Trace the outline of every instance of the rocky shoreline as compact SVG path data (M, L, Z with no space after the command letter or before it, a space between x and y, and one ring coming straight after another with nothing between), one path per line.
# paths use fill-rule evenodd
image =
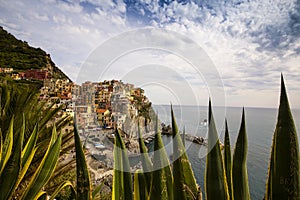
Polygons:
M113 160L114 136L114 130L107 130L101 132L101 136L97 142L91 139L86 139L85 145L88 153L87 160L88 165L90 170L91 177L93 184L104 183L104 189L107 194L111 193L112 184L113 168ZM127 134L121 130L121 134L128 152L129 159L132 160L132 159L137 162L130 167L132 172L141 167L138 138L136 137L131 137ZM188 141L192 142L196 144L207 146L207 141L205 138L188 134L181 134L182 138ZM151 131L143 134L143 138L146 145L150 145L155 137L155 132ZM168 137L172 137L172 132L170 126L166 126L163 124L161 124L161 134Z

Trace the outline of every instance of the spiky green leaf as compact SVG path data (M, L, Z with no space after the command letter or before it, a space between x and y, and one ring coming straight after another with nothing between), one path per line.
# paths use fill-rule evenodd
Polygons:
M104 182L103 182L95 188L94 189L92 193L92 199L95 199L97 195L98 195L104 184Z
M13 117L10 122L9 128L5 138L2 150L2 154L0 162L0 174L1 174L6 164L12 153L13 143L13 131L14 117Z
M19 175L17 185L19 185L21 181L22 181L30 166L35 154L37 150L37 148L34 148L31 152L31 153L27 159L26 164L25 162L21 169L21 171Z
M152 176L153 164L148 154L147 149L147 148L142 137L139 125L138 126L138 133L139 137L138 142L139 140L139 145L141 156L142 165L147 186L147 190L150 191Z
M114 169L113 184L112 199L115 200L123 199L126 200L132 200L133 198L132 188L132 184L129 161L126 148L121 136L119 130L116 130L115 135L114 156Z
M54 200L57 195L64 189L67 187L70 187L71 189L72 196L75 197L76 195L76 193L72 183L69 181L65 181L61 183L52 194L49 200Z
M219 140L216 127L215 124L211 105L211 101L209 101L209 124L208 141L208 145L207 147L209 152L208 152L206 160L205 186L206 195L206 199L209 200L216 200L214 199L223 200L229 200L229 195L226 178L225 170L223 164L223 160L219 143Z
M44 186L49 180L55 169L58 159L60 151L61 145L62 135L60 134L58 138L56 140L52 146L52 141L50 141L49 146L43 158L41 163L36 171L33 176L30 182L21 199L28 200L35 198L39 193ZM52 134L57 134L55 130ZM58 136L54 136L51 138L55 138Z
M2 154L3 142L3 138L1 128L0 131L0 169L1 167Z
M85 157L80 139L77 129L77 128L74 124L74 137L75 141L76 159L77 181L77 199L80 200L91 200L92 198L92 193L90 179L89 171L88 170Z
M152 183L150 191L150 199L152 200L163 199L167 199L172 200L173 198L173 178L169 161L165 150L160 131L158 129L158 120L156 117L156 133L154 141L154 147L153 168L152 179Z
M231 200L233 199L232 182L232 168L231 151L230 140L228 128L227 119L225 119L225 129L224 146L224 164L226 173L226 177L228 188L230 199Z
M247 155L247 149L248 147L246 130L245 119L245 113L244 108L242 112L242 117L241 124L233 155L232 174L232 185L233 189L234 199L237 199L250 200L250 196L248 180L247 165L246 161Z
M22 152L22 167L23 167L32 153L34 148L35 148L36 143L38 136L38 125L36 125L33 130L30 137L27 142Z
M1 184L0 191L0 198L1 200L10 199L17 186L18 178L19 174L21 170L21 154L22 150L24 133L25 129L25 121L23 118L23 122L22 129L18 136L17 141L14 147L14 151L11 155L3 170L3 171L0 175L0 186ZM11 130L12 131L13 127Z
M300 199L300 167L299 147L296 129L293 118L290 108L287 95L285 86L283 76L281 76L281 89L280 102L278 114L277 122L273 138L270 163L269 166L269 173L267 183L266 193L265 200L299 199Z
M148 200L148 194L146 180L143 172L141 171L143 170L137 170L134 175L134 200Z
M174 184L173 185L173 196L175 200L195 200L198 195L198 186L197 186L193 171L192 170L191 165L186 154L184 145L183 145L178 129L172 106L171 107L171 115L172 125L173 147L173 158L176 159L173 163Z

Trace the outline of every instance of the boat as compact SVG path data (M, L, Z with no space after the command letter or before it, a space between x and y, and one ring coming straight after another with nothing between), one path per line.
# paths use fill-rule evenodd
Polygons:
M204 119L201 123L200 121L200 125L203 126L207 126L208 122L207 123L207 119Z
M94 144L95 148L100 149L105 149L106 148L103 144L97 143Z

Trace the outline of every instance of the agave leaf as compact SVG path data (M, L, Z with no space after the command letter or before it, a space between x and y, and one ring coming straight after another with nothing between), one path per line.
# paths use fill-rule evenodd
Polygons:
M135 172L134 177L134 200L148 200L148 194L146 181L143 171L139 169Z
M57 130L55 124L54 124L52 128L51 138L50 139L48 138L45 139L36 144L36 146L39 150L39 151L43 152L44 150L45 152L50 148L46 148L50 145L50 146L54 144L57 138ZM36 134L41 135L42 135L43 131L40 128L40 126L38 126L39 130L38 128L38 133Z
M65 174L73 170L76 165L76 159L71 159L73 160L70 160L62 164L63 163L58 163L58 164L54 173L51 178L51 180L55 180Z
M54 123L52 130L52 135L50 140L50 144L51 146L56 142L58 135L57 133L55 124ZM62 134L59 135L62 137Z
M21 169L21 171L19 175L17 185L19 185L23 179L32 161L37 150L37 148L34 148L31 152L31 153L27 159L27 160L24 164Z
M246 159L247 155L247 146L248 148L247 139L245 121L245 112L243 108L241 124L233 155L232 174L232 185L233 189L234 199L237 199L250 200L250 196L248 180L247 167Z
M25 164L32 153L33 150L36 144L36 143L38 136L38 125L36 125L33 130L30 137L27 142L22 152L22 166L23 168Z
M46 125L50 120L54 118L54 117L57 113L59 111L62 109L62 106L58 107L53 109L53 105L56 103L52 103L54 104L52 105L45 110L44 113L46 113L40 121L39 124L40 132L42 132L46 129Z
M173 144L173 157L177 160L174 160L173 167L174 180L173 191L173 195L174 199L179 200L195 200L198 195L198 186L197 186L193 171L192 170L191 165L186 154L184 145L183 145L178 129L172 106L171 107L172 126Z
M10 100L11 95L11 91L9 90L12 88L8 89L8 87L0 87L2 88L1 101L1 117L5 117L7 113L7 110L9 110L9 106L11 99Z
M147 190L150 191L152 176L153 164L148 154L146 146L142 137L139 125L138 126L138 131L139 139L138 137L140 151L141 155L142 165L147 186Z
M71 117L68 115L62 118L57 122L56 121L57 130L60 130L72 121L72 117Z
M86 162L85 157L79 135L77 129L77 128L74 124L74 136L75 142L76 156L76 160L77 180L77 199L80 200L91 200L92 198L91 186L90 181L90 177Z
M7 162L11 155L13 146L13 132L14 116L11 120L8 131L6 135L2 150L2 159L0 161L0 174L2 174L2 172Z
M92 193L92 199L96 199L94 198L98 195L104 184L104 182L103 182L95 188Z
M224 147L224 162L226 174L226 177L228 188L230 199L231 200L233 199L232 180L232 169L231 152L230 140L228 128L227 119L225 119L225 130Z
M58 159L60 151L62 137L61 133L53 145L51 145L52 141L50 141L48 148L38 168L34 174L28 186L23 194L21 199L29 200L37 196L45 184L48 182L52 175L55 169ZM56 131L53 131L52 135L53 134L57 135ZM56 136L52 136L52 139L58 137Z
M286 90L284 82L283 76L281 76L281 89L280 102L278 114L277 122L273 138L271 157L269 167L269 172L267 181L267 185L265 199L268 200L295 199L300 199L300 164L299 147L296 129L293 118L290 108Z
M3 140L1 128L0 129L0 169L1 167L2 153L3 144Z
M35 200L47 200L47 193L45 191L41 191L32 199Z
M154 152L153 163L152 182L150 192L150 200L164 199L168 199L172 200L173 198L173 178L169 161L165 150L160 131L158 129L158 119L156 116L156 133L154 141Z
M115 135L114 156L114 167L113 184L112 199L115 200L123 199L126 200L131 200L133 199L132 188L132 182L131 178L130 167L127 152L125 145L118 130L116 130Z
M56 189L52 194L49 200L54 200L57 195L64 189L69 186L71 188L71 192L72 192L74 198L76 195L76 193L72 183L69 181L64 181L66 182L62 182Z
M17 184L19 173L21 169L21 154L22 150L24 133L25 129L25 121L23 117L23 121L22 130L19 134L16 145L14 147L14 151L11 155L2 172L0 176L0 186L1 184L0 191L0 199L10 199L17 186ZM13 130L13 126L10 130L11 131Z
M211 101L209 101L209 121L208 144L208 150L210 150L207 155L206 162L205 184L206 198L208 200L216 200L214 199L223 200L229 200L229 195L226 178L225 170L223 166L223 160L219 143L219 140L216 127L215 124L213 114L212 112Z

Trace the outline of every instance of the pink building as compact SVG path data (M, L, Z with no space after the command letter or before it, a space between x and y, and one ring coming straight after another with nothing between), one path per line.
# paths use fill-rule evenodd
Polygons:
M32 69L27 71L26 70L24 78L28 79L32 79L43 80L51 78L51 76L49 72L45 70L38 70Z

